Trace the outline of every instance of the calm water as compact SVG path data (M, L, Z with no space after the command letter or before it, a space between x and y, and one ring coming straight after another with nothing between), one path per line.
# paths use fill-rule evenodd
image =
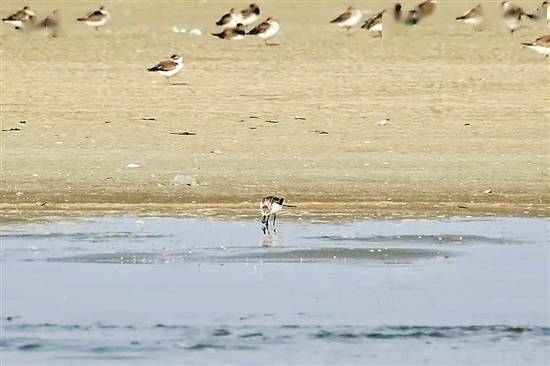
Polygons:
M373 221L341 224L280 221L277 233L263 235L258 222L246 222L158 218L101 219L44 225L3 227L1 232L2 296L2 364L168 364L183 363L314 364L547 364L550 360L549 220L519 219L424 221Z

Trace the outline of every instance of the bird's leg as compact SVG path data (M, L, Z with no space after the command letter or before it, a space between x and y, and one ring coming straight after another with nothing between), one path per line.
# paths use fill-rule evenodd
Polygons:
M273 222L273 227L275 227L276 217L277 217L275 213L274 215Z
M378 33L380 38L382 38L382 31L379 31Z
M351 33L351 27L346 27L347 31L347 35L349 36L353 35Z
M99 27L95 27L96 33L98 31Z

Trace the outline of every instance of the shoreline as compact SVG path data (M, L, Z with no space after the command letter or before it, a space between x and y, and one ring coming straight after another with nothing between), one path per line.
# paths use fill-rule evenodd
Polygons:
M279 216L279 220L313 220L327 222L349 222L373 219L407 219L426 220L460 218L482 219L489 217L517 217L550 218L550 203L516 203L512 205L501 202L497 203L481 202L476 203L456 202L394 202L390 201L332 202L292 202L299 207L284 210ZM260 218L255 202L245 201L244 202L208 203L58 203L0 203L0 224L4 225L47 222L53 222L66 219L97 217L121 217L125 216L146 217L169 217L230 220L236 219L253 220Z

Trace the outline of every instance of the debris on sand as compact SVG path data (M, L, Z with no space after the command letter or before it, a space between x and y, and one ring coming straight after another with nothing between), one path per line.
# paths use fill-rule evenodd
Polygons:
M328 133L328 131L320 130L312 130L314 131L310 131L316 133L323 135L329 134Z
M294 117L295 120L306 120L306 118L302 117Z
M127 168L140 168L141 166L140 164L132 163L131 163L127 165Z
M387 118L383 120L377 122L377 125L384 126L390 121L389 118Z
M21 131L21 129L16 127L17 128L2 129L2 132L17 131Z
M202 31L198 29L194 28L196 29L189 30L191 31L189 33L193 35L200 36L202 35Z
M172 26L171 30L175 33L185 33L187 30L184 28L180 28L174 25L175 26Z
M141 119L144 121L156 121L156 118L152 117L145 117Z
M486 190L482 192L485 194L490 194L494 193L493 190L489 189Z
M170 134L174 135L187 136L191 136L196 135L196 133L185 131L181 131L183 132L171 132Z
M192 177L191 176L183 175L177 175L172 179L171 184L176 186L183 185L194 188L195 187L199 186L198 182Z
M264 122L275 124L280 123L278 121L272 120L267 120Z

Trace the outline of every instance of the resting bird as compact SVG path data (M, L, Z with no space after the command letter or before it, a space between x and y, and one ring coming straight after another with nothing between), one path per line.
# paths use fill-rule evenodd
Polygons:
M350 31L352 27L358 24L362 17L362 11L351 6L349 6L344 13L341 14L336 18L329 22L337 25L337 26L346 28L348 35L351 35Z
M106 10L104 6L102 6L97 10L89 13L84 17L78 18L77 21L84 22L87 26L95 27L97 32L98 28L103 26L109 22L111 18L111 13Z
M543 54L547 59L550 55L550 35L546 35L536 39L535 41L528 43L521 43L525 46L533 50L538 53Z
M385 12L385 10L382 10L382 11L370 18L363 24L362 28L368 30L372 32L377 32L379 37L381 38L382 36L383 24L383 15Z
M466 12L465 14L456 18L457 21L465 22L464 23L473 25L474 31L479 31L479 30L478 26L483 22L484 18L484 16L481 4L480 4Z
M12 25L18 30L26 29L30 28L34 25L35 17L35 13L26 5L24 8L7 17L2 19L2 21Z
M222 31L223 32L217 33L212 33L212 35L225 40L240 40L244 39L246 32L245 26L241 23L240 23L234 28L227 28Z
M167 60L161 62L154 66L147 69L150 72L157 72L161 75L167 78L170 83L170 77L171 77L179 73L183 68L183 60L181 56L174 54Z
M272 38L279 32L280 26L278 22L271 17L268 17L266 20L247 33L250 35L255 35L265 40L265 45L277 45L275 44L269 44L268 39Z
M249 25L255 22L259 19L260 13L260 8L255 4L250 4L248 8L245 9L240 12L240 17L239 22L241 22L244 26Z
M233 7L232 9L230 9L229 13L223 15L215 24L222 27L227 28L233 28L238 24L240 19L241 19L241 14L237 12Z

